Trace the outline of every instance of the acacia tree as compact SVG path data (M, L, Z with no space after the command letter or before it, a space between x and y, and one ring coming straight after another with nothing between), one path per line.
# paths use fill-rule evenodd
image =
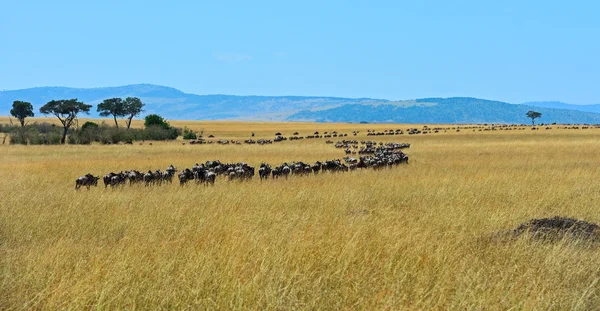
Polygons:
M537 118L541 118L542 116L543 115L539 112L533 111L528 111L526 114L527 117L531 119L532 119L532 125L535 125L535 119Z
M97 112L99 112L99 115L103 117L111 116L112 115L117 129L118 127L117 117L125 116L126 114L124 107L124 101L120 98L111 98L109 99L105 99L102 103L98 104L97 108Z
M124 110L124 115L127 116L127 120L126 124L128 129L130 128L131 124L133 118L141 113L144 106L144 105L140 99L136 97L128 97L124 100L123 104Z
M34 116L33 107L31 103L17 100L13 102L12 109L10 110L10 114L19 120L20 123L23 128L25 124L25 118Z
M83 113L88 114L90 109L92 106L80 102L76 99L70 99L68 100L53 100L49 102L45 105L40 108L40 113L45 114L50 114L54 115L59 119L63 126L63 134L61 140L61 144L65 144L66 135L68 130L76 119L79 113Z

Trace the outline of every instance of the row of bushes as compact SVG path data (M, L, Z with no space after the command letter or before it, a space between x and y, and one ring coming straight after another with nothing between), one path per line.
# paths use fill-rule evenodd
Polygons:
M105 124L98 125L92 122L87 122L79 129L69 129L67 142L70 144L89 144L96 142L106 144L129 143L134 141L149 140L175 140L183 131L178 128L152 125L142 129L127 129L112 127ZM63 128L54 124L42 123L35 123L24 127L6 126L0 128L0 131L10 133L10 144L30 144L34 145L49 144L60 144Z

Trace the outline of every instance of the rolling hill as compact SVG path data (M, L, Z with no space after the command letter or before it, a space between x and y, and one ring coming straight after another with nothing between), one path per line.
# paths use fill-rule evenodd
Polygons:
M529 119L525 117L525 113L531 109L542 113L542 118L537 122L548 123L586 123L595 124L600 123L600 114L573 110L546 108L511 104L503 102L486 100L474 98L428 98L416 100L414 105L400 106L392 104L394 102L372 105L348 104L329 109L318 111L303 110L288 117L289 120L309 120L321 122L363 122L422 123L530 123Z
M538 101L536 102L531 102L523 103L523 105L546 108L563 109L580 111L589 112L600 113L600 104L590 105L576 105L555 101Z
M208 120L222 119L276 121L362 122L443 123L528 123L525 113L529 110L540 111L544 116L538 121L545 123L600 123L600 105L580 106L554 102L539 102L519 105L496 101L465 97L449 98L433 98L399 101L381 99L295 96L245 96L223 95L199 95L186 93L169 87L147 84L138 84L125 86L83 89L62 87L41 87L10 91L0 91L0 113L8 116L13 100L24 100L32 103L36 111L45 103L54 99L76 98L94 106L91 116L97 116L95 106L106 98L134 96L140 97L146 105L144 114L157 113L169 119Z

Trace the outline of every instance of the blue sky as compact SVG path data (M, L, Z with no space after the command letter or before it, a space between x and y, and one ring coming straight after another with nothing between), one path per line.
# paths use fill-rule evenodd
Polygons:
M600 104L600 18L600 2L594 1L252 1L61 1L2 0L0 7L0 89L17 89L42 86L96 87L143 83L160 84L199 94L278 95L305 95L404 99L429 97L471 96L517 103L538 100L558 100L576 104Z

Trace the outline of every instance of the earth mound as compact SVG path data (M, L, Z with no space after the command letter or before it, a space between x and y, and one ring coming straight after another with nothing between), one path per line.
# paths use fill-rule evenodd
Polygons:
M513 230L502 232L495 235L496 238L517 238L526 235L538 240L551 241L558 241L563 239L567 239L588 242L600 242L600 227L596 224L582 220L572 218L560 217L556 216L551 218L533 219L521 224Z

